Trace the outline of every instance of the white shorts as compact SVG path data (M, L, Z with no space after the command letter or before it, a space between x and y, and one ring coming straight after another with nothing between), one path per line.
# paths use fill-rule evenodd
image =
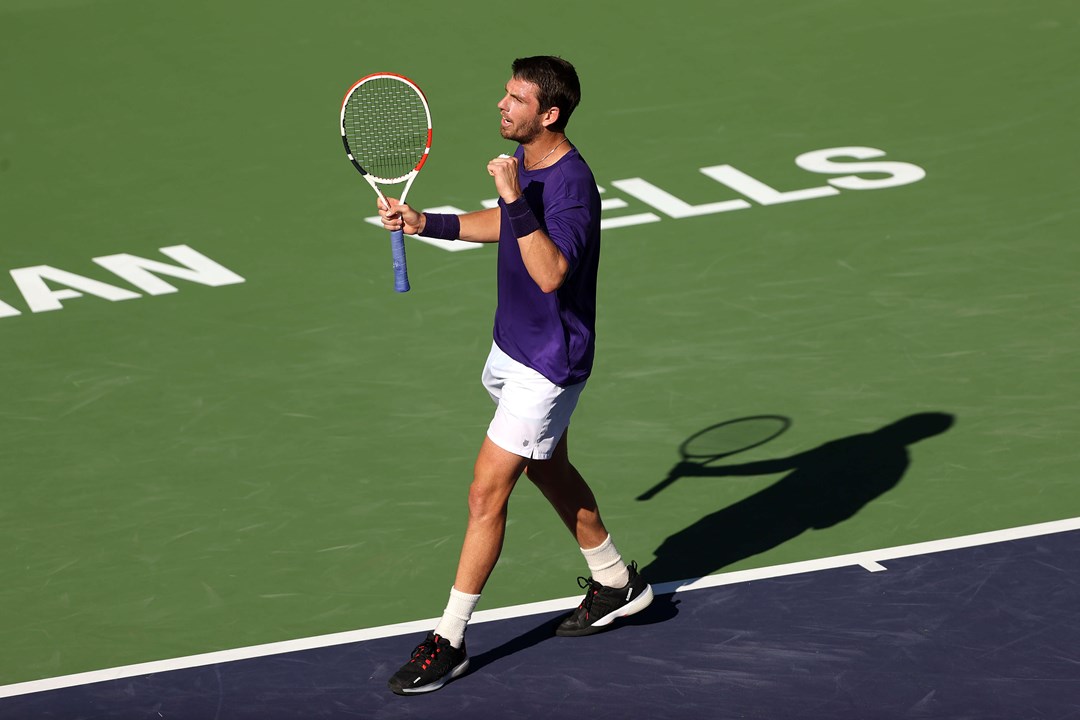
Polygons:
M566 387L557 386L539 373L508 356L493 343L482 374L482 382L497 407L487 432L488 438L500 448L523 457L535 459L549 459L568 426L579 397L585 386L585 382Z

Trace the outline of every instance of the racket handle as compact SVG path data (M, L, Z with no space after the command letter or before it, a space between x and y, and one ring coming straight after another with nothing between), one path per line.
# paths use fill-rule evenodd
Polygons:
M678 480L681 476L676 469L679 466L675 466L666 478L643 493L636 498L637 501L645 501L649 500L661 491L668 487Z
M392 251L395 289L398 292L406 292L410 290L410 286L407 274L407 270L404 240L404 234L402 230L396 230L391 232L391 247Z

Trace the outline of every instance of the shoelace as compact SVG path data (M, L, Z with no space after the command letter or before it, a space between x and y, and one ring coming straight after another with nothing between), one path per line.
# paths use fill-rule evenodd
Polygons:
M422 669L426 669L440 651L438 644L439 636L435 636L431 641L425 640L416 647L413 652L411 663L421 665Z
M579 606L579 609L584 609L587 618L590 616L591 608L594 598L603 586L591 578L579 576L577 580L580 588L584 589L589 587L589 590Z

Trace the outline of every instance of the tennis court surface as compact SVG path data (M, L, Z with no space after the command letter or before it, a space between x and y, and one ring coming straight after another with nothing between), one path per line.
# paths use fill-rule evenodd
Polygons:
M469 639L482 649L471 658L471 672L432 694L403 698L387 693L385 683L409 637L398 628L383 630L390 636L339 644L319 649L251 648L250 658L207 664L208 659L188 659L189 668L158 672L152 667L117 672L123 679L92 682L2 701L9 717L133 718L204 717L254 718L427 717L433 712L507 718L543 718L576 715L674 717L713 708L724 717L786 717L796 707L808 717L970 717L975 718L1068 717L1075 713L1080 690L1073 654L1080 639L1080 623L1074 610L1080 600L1079 519L981 536L741 574L677 592L668 584L647 611L610 631L586 638L556 638L553 631L565 613L520 608L521 615L474 623Z
M847 0L646 4L547 3L533 25L480 3L413 2L399 16L366 1L289 4L91 0L0 1L0 218L0 463L5 491L0 516L0 718L408 717L440 708L483 716L621 715L767 717L1068 718L1080 705L1077 606L1080 404L1080 228L1078 206L1080 6L1064 0L920 0L888 5ZM514 493L505 551L478 608L487 620L470 629L471 672L428 698L395 698L383 686L444 606L465 525L465 491L491 406L478 378L489 345L495 286L494 248L408 242L411 293L394 293L388 234L371 224L373 194L342 153L337 114L345 89L368 72L395 71L416 80L432 105L433 149L408 198L419 207L474 211L496 197L485 163L511 147L499 137L497 104L515 56L558 53L578 66L584 94L567 134L591 164L604 199L596 369L574 419L571 456L596 493L621 551L667 593L634 624L578 642L548 637L551 621L577 593L582 558L542 496L524 483ZM747 418L776 418L781 428L733 455L688 453L713 428L745 427ZM913 545L927 552L832 566L827 561ZM110 680L113 668L145 669Z

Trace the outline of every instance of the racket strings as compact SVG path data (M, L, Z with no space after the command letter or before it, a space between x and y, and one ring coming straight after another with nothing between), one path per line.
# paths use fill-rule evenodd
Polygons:
M356 89L347 101L344 116L344 131L351 150L358 163L373 176L388 180L402 177L412 171L420 161L427 147L429 127L424 103L411 86L392 78L378 78L365 83Z

